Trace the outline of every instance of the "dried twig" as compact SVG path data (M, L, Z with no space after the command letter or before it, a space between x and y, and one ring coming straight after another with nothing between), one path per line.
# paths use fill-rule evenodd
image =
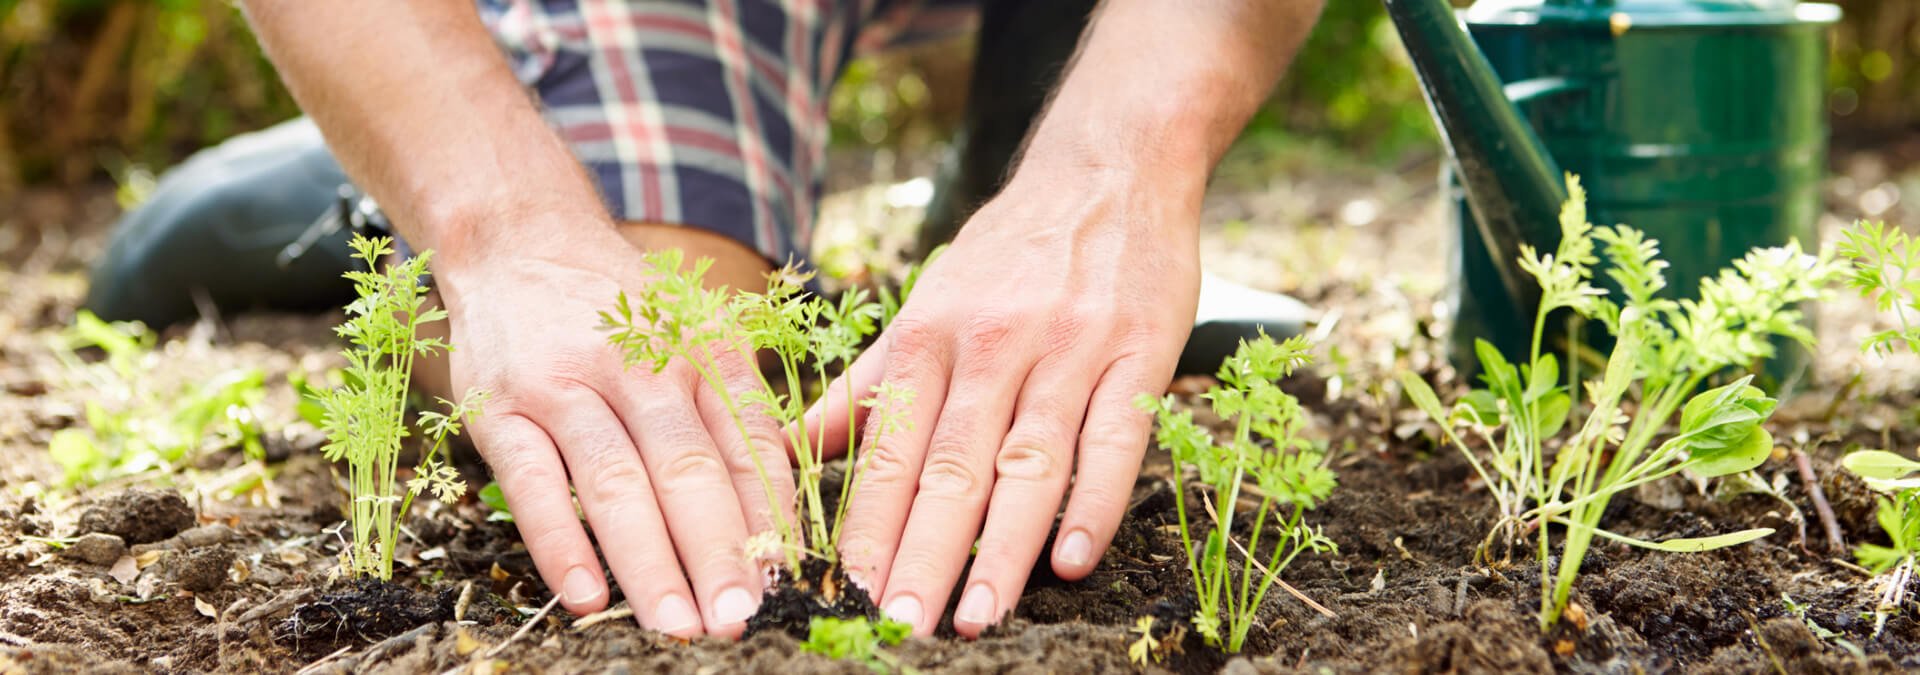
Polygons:
M1809 457L1804 451L1794 450L1793 457L1800 476L1804 483L1817 515L1826 533L1829 553L1839 553L1847 550L1840 527Z
M1256 558L1241 542L1234 538L1228 537L1236 549L1240 551L1247 560L1251 564L1263 574L1273 578L1273 583L1311 608L1329 618L1336 618L1338 614L1318 603L1280 578ZM1202 503L1210 517L1218 521L1219 517L1212 501L1203 495Z
M310 595L312 589L304 588L284 592L276 596L265 603L248 610L233 621L239 625L246 625L274 615L291 607L303 600Z
M526 622L511 636L505 641L489 649L482 657L490 659L502 652L504 649L520 639L530 632L534 626L541 622L559 602L560 597L557 593L547 604Z
M573 622L570 629L577 632L598 624L613 620L633 617L634 613L630 606L623 602L621 605L609 609L584 616Z
M337 650L318 660L311 663L297 671L295 675L306 675L315 672L324 666L338 659L352 650L353 646L349 645Z

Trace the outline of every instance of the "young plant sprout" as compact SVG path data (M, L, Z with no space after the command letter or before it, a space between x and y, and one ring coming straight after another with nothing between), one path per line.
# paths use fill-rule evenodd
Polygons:
M1258 339L1243 343L1217 374L1222 383L1203 394L1216 414L1233 424L1234 434L1224 445L1193 419L1191 410L1175 410L1173 398L1140 397L1135 404L1158 417L1157 444L1170 452L1175 462L1174 491L1179 528L1200 606L1191 622L1207 643L1235 654L1241 650L1263 597L1287 566L1301 553L1336 551L1335 543L1304 522L1305 513L1327 498L1337 483L1322 451L1299 435L1307 419L1297 399L1279 388L1277 382L1310 361L1310 343L1302 336L1277 343L1263 333ZM1203 503L1214 524L1196 548L1184 477L1190 469L1204 486ZM1250 535L1244 547L1232 540L1235 520L1242 517L1240 502L1243 481L1250 477L1258 488L1259 505L1252 510ZM1277 535L1262 555L1262 541L1271 520ZM1237 566L1228 561L1236 549L1244 560Z
M1854 549L1856 559L1876 575L1875 637L1879 635L1889 617L1905 605L1908 589L1914 575L1916 558L1920 558L1920 463L1890 452L1872 450L1851 453L1842 459L1843 467L1861 478L1872 489L1883 494L1878 499L1877 522L1890 538L1891 547L1863 543Z
M756 453L753 458L776 528L759 541L767 552L778 551L795 578L800 577L802 560L810 556L837 564L837 544L844 512L866 466L866 454L854 455L855 434L850 434L843 452L851 459L831 513L821 484L828 453L824 425L811 431L802 424L809 384L824 390L831 374L849 367L864 340L879 330L883 310L862 290L851 291L834 302L805 294L801 287L808 277L789 268L770 275L768 289L761 293L736 293L724 288L704 288L701 282L712 260L703 259L684 267L681 251L669 249L646 256L657 278L632 299L622 292L612 313L602 312L603 329L610 331L609 341L625 351L627 365L646 364L657 372L677 361L692 366L723 401L737 430L752 448L758 446L746 423L747 415L767 414L784 427L797 464L797 523L789 521L773 490L768 470ZM914 392L881 385L858 403L869 410L869 428L889 432L904 427ZM727 358L751 359L758 350L773 355L779 387L757 368L755 386L748 391L731 391L716 364ZM855 399L851 381L846 382L848 400ZM849 407L849 428L856 411Z
M451 348L442 340L418 337L421 325L445 319L445 310L425 308L428 289L421 281L432 252L422 251L419 255L379 271L349 271L345 276L354 283L357 298L346 307L347 318L335 331L350 344L341 352L348 362L343 386L319 392L328 442L322 451L328 460L348 463L353 541L343 555L346 569L353 575L391 579L400 523L416 495L426 491L447 502L466 492L457 472L440 458L448 438L460 433L461 420L478 414L485 394L471 391L458 404L441 399L448 412L422 411L415 422L430 442L412 478L402 487L398 480L398 464L404 438L411 434L405 419L411 373L417 356L442 353ZM389 238L353 238L354 257L379 270L393 250Z
M1913 323L1920 318L1920 248L1912 247L1910 235L1898 228L1889 228L1884 222L1861 221L1844 231L1837 250L1853 263L1846 276L1847 283L1864 297L1873 299L1880 312L1892 312L1898 322L1899 328L1878 332L1868 337L1862 346L1865 351L1890 352L1896 344L1903 344L1911 351L1920 352L1920 326Z
M897 658L887 653L882 647L897 646L911 634L912 627L908 624L885 619L873 623L866 617L843 619L832 617L814 617L810 621L807 641L800 643L800 650L838 660L846 660L864 664L877 673L887 673L897 669L911 671L911 668L904 668Z
M1543 255L1524 246L1520 266L1537 279L1543 291L1528 361L1515 367L1484 341L1476 345L1487 389L1470 392L1448 412L1425 382L1407 373L1400 378L1412 401L1434 419L1492 492L1500 515L1479 555L1504 535L1511 544L1529 531L1537 535L1537 558L1542 567L1541 626L1550 629L1565 610L1578 569L1595 536L1649 549L1690 552L1733 546L1766 536L1772 530L1759 528L1702 538L1645 541L1599 528L1599 522L1613 495L1685 471L1704 478L1745 472L1765 461L1772 449L1772 438L1761 426L1777 403L1745 378L1700 393L1709 377L1731 368L1747 368L1774 356L1776 336L1810 344L1812 336L1795 304L1818 298L1833 267L1829 258L1802 253L1797 244L1756 250L1700 284L1698 299L1675 300L1659 296L1667 284L1657 242L1626 226L1596 228L1586 221L1584 194L1575 178L1568 176L1569 198L1561 216L1561 240L1555 253ZM1548 314L1565 308L1608 329L1616 339L1598 379L1583 382L1587 414L1551 458L1543 442L1561 434L1573 405L1554 356L1541 351ZM1596 241L1609 264L1607 273L1621 291L1619 302L1592 284ZM1557 570L1553 568L1549 524L1564 527ZM1484 462L1468 440L1469 433L1492 448ZM1678 413L1677 434L1655 443Z

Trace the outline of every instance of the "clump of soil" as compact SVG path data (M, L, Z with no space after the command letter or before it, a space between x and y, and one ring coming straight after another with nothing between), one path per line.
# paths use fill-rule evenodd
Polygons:
M800 640L806 639L811 621L814 617L849 618L860 617L877 618L878 609L866 590L851 582L842 568L823 559L810 557L802 562L802 574L797 578L783 574L777 583L764 594L760 609L747 623L746 634L752 635L764 632L781 632Z
M405 632L425 624L451 620L456 597L452 588L446 588L435 594L424 593L395 583L367 578L359 578L333 586L317 600L297 607L289 618L281 624L277 632L280 639L311 646L307 651L323 650L344 642L357 641L370 643Z
M104 533L118 536L127 544L144 544L165 540L196 524L196 512L177 491L134 488L89 501L80 514L78 526L81 533Z

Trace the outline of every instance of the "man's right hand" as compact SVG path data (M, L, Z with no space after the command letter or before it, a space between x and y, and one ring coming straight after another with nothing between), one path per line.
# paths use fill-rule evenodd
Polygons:
M434 260L435 283L450 314L453 391L480 389L490 393L485 413L469 425L475 443L495 474L540 574L568 610L581 614L604 609L610 597L600 565L570 497L569 486L640 624L675 636L738 636L758 606L765 577L742 549L749 535L774 529L769 500L749 452L721 400L689 364L677 363L656 374L643 365L629 370L598 328L598 312L610 308L620 290L635 291L649 280L642 254L608 223L593 226L578 223L512 223L512 245L478 243ZM747 420L779 505L792 504L793 485L778 426L762 414ZM730 354L716 366L737 393L755 385L756 375L744 355Z

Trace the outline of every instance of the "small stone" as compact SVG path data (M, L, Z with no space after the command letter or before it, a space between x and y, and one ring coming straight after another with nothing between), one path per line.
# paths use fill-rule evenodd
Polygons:
M222 547L208 547L167 556L165 568L166 577L184 589L198 593L214 591L226 583L235 556L232 550Z
M194 525L196 518L194 510L178 492L173 490L154 490L135 488L92 501L83 510L78 522L80 531L118 535L126 544L142 544L165 540Z
M191 549L228 543L237 539L238 535L234 530L224 523L215 523L207 525L196 527L181 532L172 539L174 547L178 549Z
M64 556L100 566L111 566L127 553L126 544L121 537L111 534L92 532L84 535L61 552Z

